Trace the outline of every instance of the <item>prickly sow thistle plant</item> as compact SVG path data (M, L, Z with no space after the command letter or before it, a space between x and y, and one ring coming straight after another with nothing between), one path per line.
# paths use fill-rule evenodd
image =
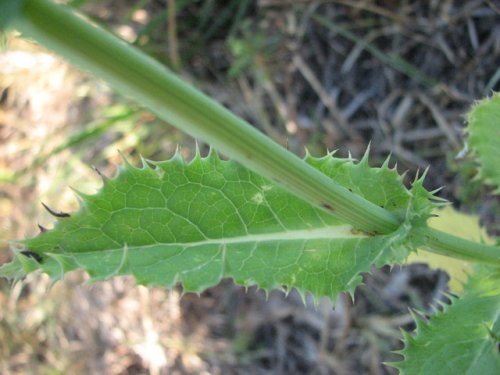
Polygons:
M61 6L46 0L0 1L0 26L10 25L107 81L117 89L128 94L170 123L210 144L233 159L225 162L213 151L206 157L197 156L187 164L178 153L163 163L143 160L141 167L132 166L125 160L114 178L103 177L103 186L96 195L77 194L81 203L77 213L56 215L57 225L35 237L13 243L14 260L0 268L0 276L17 279L38 269L57 280L70 270L83 269L95 280L107 279L117 275L134 275L139 284L171 287L179 282L186 291L199 292L229 276L241 285L257 285L264 290L297 288L302 294L309 292L316 298L327 296L333 299L342 291L353 293L361 278L373 266L402 263L416 247L477 263L460 297L455 297L429 320L416 316L417 329L414 335L404 334L405 347L401 352L405 361L392 364L404 374L497 374L500 369L499 341L500 333L500 248L464 240L428 227L427 220L433 210L445 202L423 188L424 173L407 189L388 160L379 168L369 167L367 151L361 161L337 158L331 153L319 159L308 155L303 159L296 157L141 53ZM481 165L481 175L487 183L500 186L500 95L476 104L469 116L470 145Z

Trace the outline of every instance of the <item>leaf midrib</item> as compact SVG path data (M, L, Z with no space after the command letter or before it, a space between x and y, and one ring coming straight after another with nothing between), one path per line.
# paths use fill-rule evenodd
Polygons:
M351 225L339 225L337 226L328 226L317 228L294 230L290 230L268 233L253 234L231 237L226 237L215 239L206 239L201 241L189 242L175 242L167 243L159 242L143 245L139 245L131 246L125 243L120 248L109 248L90 251L74 252L63 252L63 254L74 254L93 253L99 251L111 252L116 251L123 251L125 247L129 250L140 249L144 249L161 246L171 246L187 248L209 245L223 245L225 246L233 244L269 242L276 241L298 241L324 239L344 239L365 238L369 236L363 232L355 231Z

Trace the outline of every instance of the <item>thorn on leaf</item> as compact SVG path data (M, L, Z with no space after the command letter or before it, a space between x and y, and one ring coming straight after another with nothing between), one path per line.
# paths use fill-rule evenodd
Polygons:
M92 166L92 169L100 176L102 180L106 180L109 178L103 174L96 166Z
M66 218L70 217L70 214L63 212L57 212L53 210L46 205L42 202L41 203L48 212L55 217L62 218Z
M29 258L31 258L38 262L38 263L42 263L43 259L40 255L34 252L30 251L21 251L20 253L25 256Z

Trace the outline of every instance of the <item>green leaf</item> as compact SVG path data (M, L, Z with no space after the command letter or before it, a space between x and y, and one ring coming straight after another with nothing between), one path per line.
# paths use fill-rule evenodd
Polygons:
M405 348L401 352L405 358L404 362L390 364L400 370L402 375L425 375L429 374L452 375L462 374L467 375L497 375L500 370L500 355L498 346L500 335L500 269L491 267L481 266L470 278L464 289L464 294L460 298L452 297L452 305L443 305L443 311L438 312L428 321L415 315L417 325L415 337L404 333Z
M487 183L496 186L495 194L500 194L500 93L495 93L492 97L479 101L472 109L468 116L469 145L480 165L480 172L479 177Z
M33 238L18 242L16 268L31 272L35 265L55 279L60 279L68 271L79 268L86 270L93 279L106 279L116 275L133 274L140 284L172 286L179 281L185 290L197 292L216 284L224 277L230 277L243 286L255 284L266 290L296 287L302 292L334 298L339 292L346 291L352 293L361 280L360 273L369 271L371 267L403 261L417 244L410 234L412 228L422 226L435 205L429 200L433 196L422 187L423 178L418 179L410 190L406 189L400 176L385 163L381 168L369 168L367 155L357 164L351 159L338 159L330 155L319 159L307 156L305 161L371 202L386 208L401 218L403 224L392 234L375 236L357 231L325 211L315 207L233 161L223 161L213 152L206 158L196 157L189 163L185 163L178 154L166 162L144 162L141 168L134 167L126 162L113 179L104 179L104 187L96 194L91 196L77 193L81 200L81 209L69 217L59 217L55 228ZM10 264L0 269L0 276L18 275ZM21 251L34 253L43 258L39 264L32 255L29 259Z

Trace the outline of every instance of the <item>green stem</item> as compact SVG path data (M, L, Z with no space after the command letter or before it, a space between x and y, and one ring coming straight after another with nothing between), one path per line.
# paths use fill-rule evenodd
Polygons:
M108 82L114 87L150 109L167 122L195 137L199 138L260 174L277 182L304 199L332 213L361 230L372 233L389 233L398 226L398 221L393 214L352 193L280 146L250 125L170 72L165 67L131 46L76 15L67 8L47 0L24 0L19 14L12 24L23 33L62 55L72 62Z
M129 45L70 11L67 7L55 4L48 0L0 0L0 27L8 21L20 31L59 53L77 65L108 81L113 87L130 96L139 103L149 108L161 118L195 137L199 138L260 174L275 181L305 200L335 215L359 229L371 233L390 233L398 227L399 221L392 213L352 193L280 146L220 105L177 77L160 64ZM469 248L462 240L436 231L428 231L428 243L433 251L446 255L467 257L474 260L499 264L498 249L485 247L481 245Z
M423 236L426 240L426 245L424 245L422 249L442 255L463 259L467 261L472 261L485 263L493 265L500 266L500 247L490 246L467 240L448 234L432 228L426 227L428 228L417 229L414 231L414 235Z

